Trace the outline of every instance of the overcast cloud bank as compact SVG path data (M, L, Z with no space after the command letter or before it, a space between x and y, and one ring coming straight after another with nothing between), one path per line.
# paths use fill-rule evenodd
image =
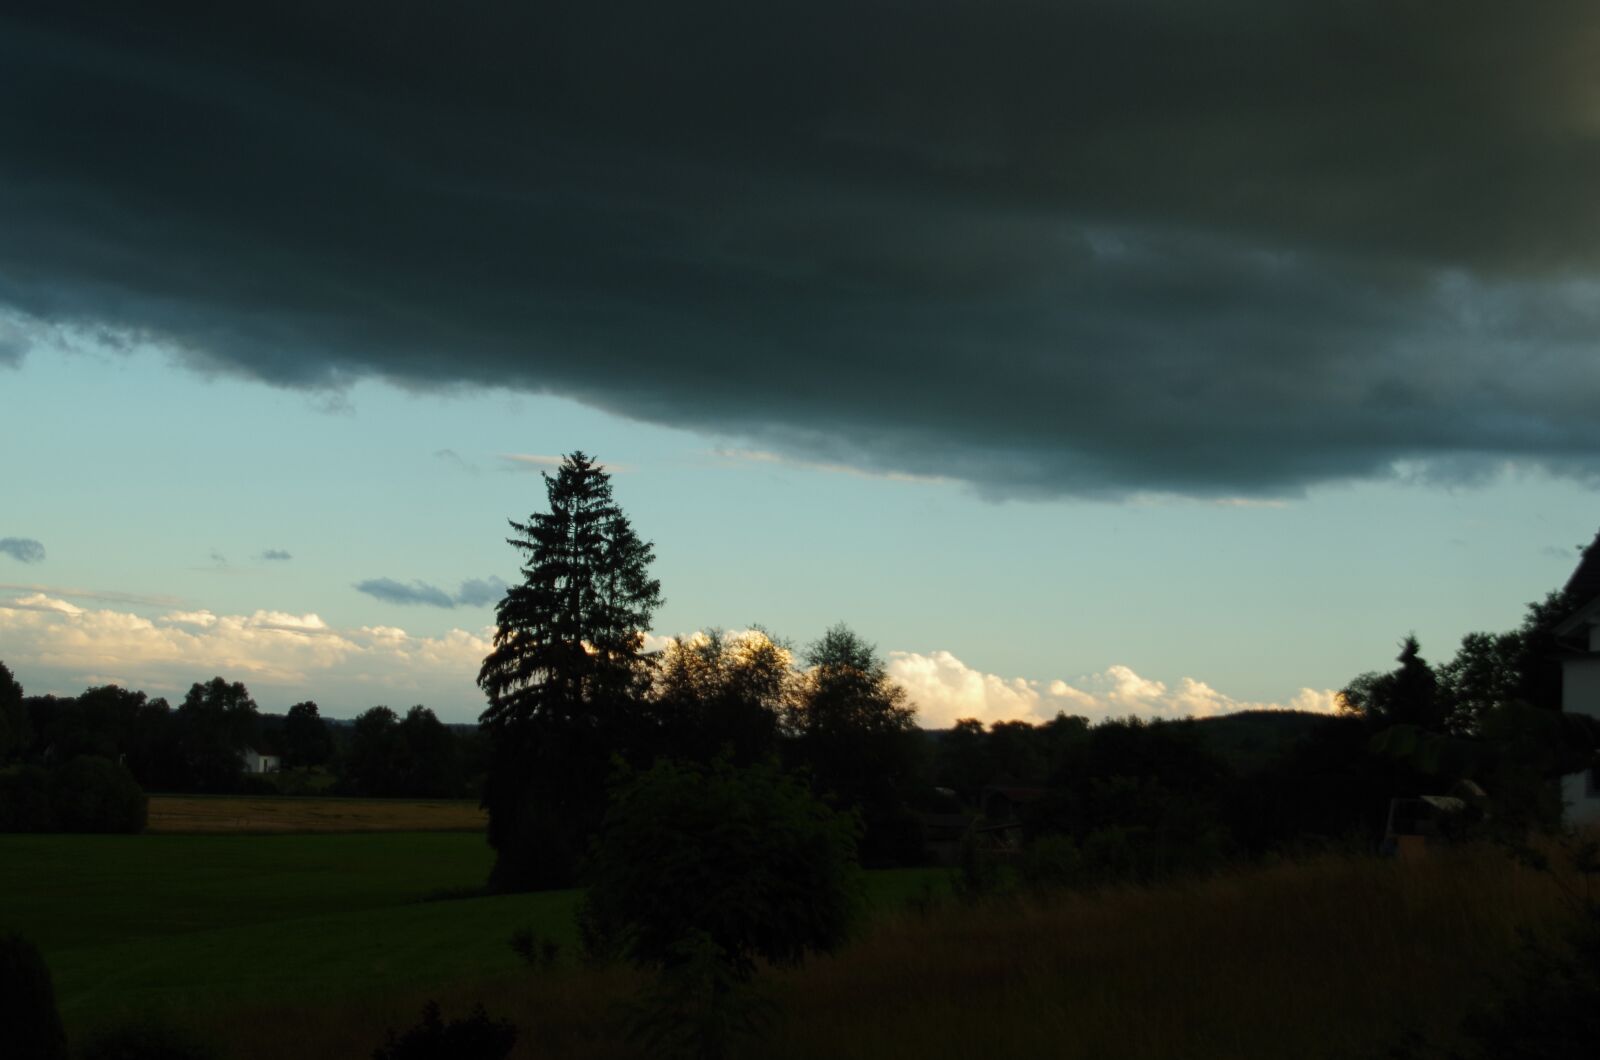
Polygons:
M1407 466L1431 481L1472 482L1517 467L1593 480L1600 455L1600 215L1591 206L1600 178L1600 18L1589 3L1315 4L1274 0L934 3L617 3L477 7L249 5L167 13L142 5L14 5L0 16L0 317L0 363L30 341L167 346L193 367L292 387L335 388L367 375L421 387L485 385L549 392L810 464L962 480L989 497L1291 496L1318 482L1391 476Z

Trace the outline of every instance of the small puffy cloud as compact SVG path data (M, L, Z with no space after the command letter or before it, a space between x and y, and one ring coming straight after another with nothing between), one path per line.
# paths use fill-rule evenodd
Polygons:
M413 581L407 584L386 577L360 581L353 586L356 590L380 600L404 606L421 605L451 609L456 604L450 595L437 587L421 581Z
M292 559L291 553L286 550L273 548L269 548L261 552L258 558L265 561L288 561Z
M163 616L160 620L164 622L196 626L204 628L215 625L218 621L217 616L206 610L184 611L173 612Z
M926 653L890 652L886 666L891 677L904 686L918 709L918 723L927 728L946 728L961 718L975 718L986 723L1014 720L1040 722L1062 712L1087 716L1094 720L1131 715L1161 718L1206 717L1246 710L1287 709L1332 713L1336 706L1335 691L1303 688L1285 703L1240 700L1218 691L1205 682L1188 676L1173 685L1141 676L1127 666L1119 664L1070 682L1060 679L1044 682L1015 677L1007 678L973 669L948 651Z
M42 593L35 593L13 600L9 606L21 610L41 611L72 615L82 613L83 609L64 600L50 597Z
M33 564L42 561L47 554L42 543L34 539L19 537L0 538L0 551L25 564Z
M390 578L369 579L355 584L357 591L387 602L405 606L418 605L449 609L459 606L475 607L496 603L504 594L507 587L504 581L494 576L481 579L465 579L455 594L418 579L405 584Z
M505 582L497 577L492 576L482 579L469 579L462 582L455 596L456 604L462 606L482 606L496 603L504 596L508 587Z

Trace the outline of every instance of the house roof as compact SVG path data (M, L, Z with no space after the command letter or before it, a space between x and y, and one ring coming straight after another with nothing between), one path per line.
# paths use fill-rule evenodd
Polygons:
M1592 622L1596 615L1600 615L1600 532L1584 550L1579 563L1566 583L1563 590L1565 596L1570 600L1578 601L1580 606L1556 628L1555 633L1563 636L1577 631Z
M1586 602L1600 595L1600 532L1596 537L1584 550L1578 565L1564 587L1564 592L1575 598Z

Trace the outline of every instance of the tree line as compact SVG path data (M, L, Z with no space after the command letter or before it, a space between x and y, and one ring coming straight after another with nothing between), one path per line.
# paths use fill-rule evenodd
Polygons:
M83 759L106 763L100 772L124 774L145 791L193 793L323 793L382 797L477 798L486 764L484 742L474 728L445 725L426 706L413 706L403 716L386 706L375 706L348 722L329 722L312 700L293 704L284 715L262 713L244 684L219 677L193 684L175 709L166 699L113 685L89 688L76 697L27 696L8 669L0 663L0 764L12 778L26 774L36 786L68 763ZM278 757L281 771L273 777L244 773L246 749Z

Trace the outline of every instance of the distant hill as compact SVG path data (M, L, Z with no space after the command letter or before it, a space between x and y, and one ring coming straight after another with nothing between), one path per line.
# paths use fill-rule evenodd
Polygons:
M1208 748L1241 775L1256 772L1280 760L1315 728L1329 719L1329 715L1305 711L1257 710L1182 721L1177 724L1192 727Z

